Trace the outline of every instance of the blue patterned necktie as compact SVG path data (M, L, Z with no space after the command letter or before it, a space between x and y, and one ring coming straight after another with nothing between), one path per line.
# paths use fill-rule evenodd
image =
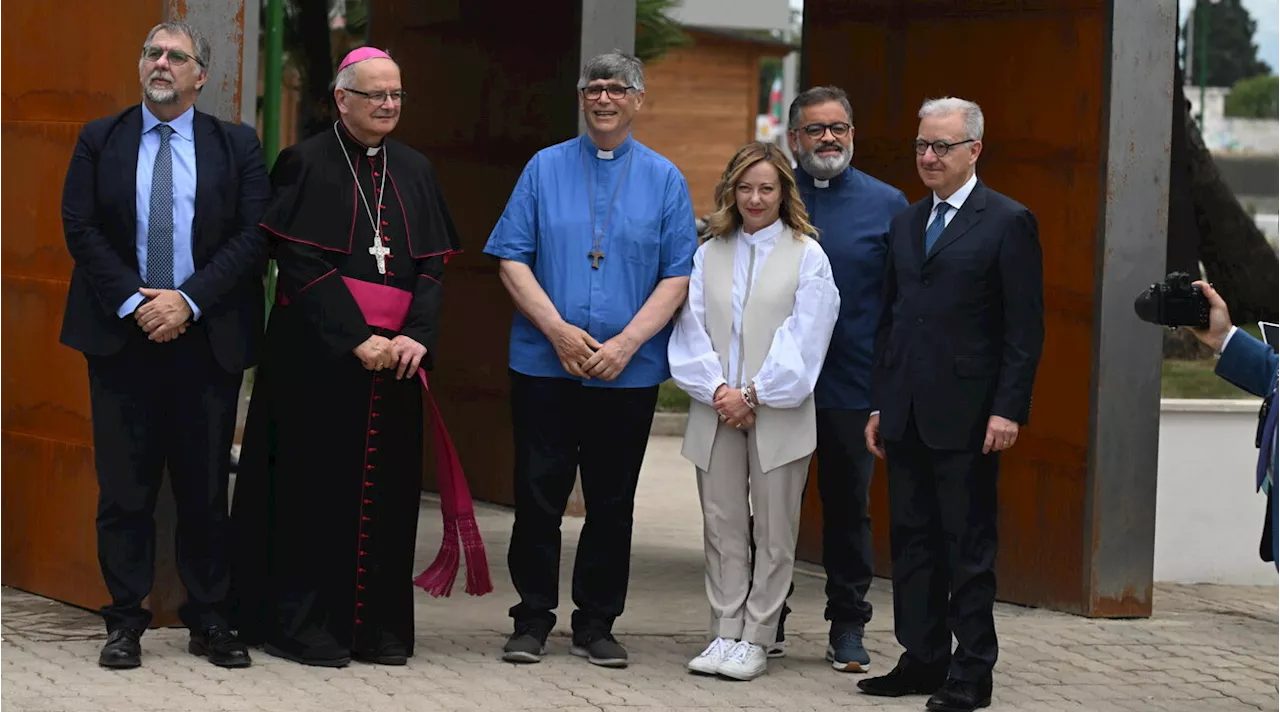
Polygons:
M160 134L160 145L155 158L152 176L147 234L147 285L155 289L174 289L173 222L173 201L172 158L170 140L173 128L161 123L155 129Z
M951 207L948 203L943 202L938 204L935 210L935 218L926 230L925 237L925 254L928 255L938 238L944 230L946 226L945 218Z

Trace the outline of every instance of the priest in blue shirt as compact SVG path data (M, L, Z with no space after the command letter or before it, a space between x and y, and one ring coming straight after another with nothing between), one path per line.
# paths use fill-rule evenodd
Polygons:
M873 577L873 553L868 505L874 458L859 438L869 417L869 385L874 335L882 307L882 284L890 219L909 205L903 192L850 166L855 131L850 103L844 91L835 87L813 87L798 95L789 108L789 144L798 161L797 180L801 196L820 235L819 244L826 252L841 299L840 313L816 391L818 484L823 507L823 563L827 574L825 619L831 622L826 657L837 671L865 672L871 662L863 642L864 629L873 612L865 597Z
M615 619L623 612L628 582L634 498L660 384L669 378L667 350L674 311L685 301L697 238L688 185L676 166L630 136L633 117L645 99L643 69L639 59L616 52L593 57L585 66L577 86L587 134L541 150L528 162L484 251L499 259L499 274L516 307L510 338L510 392L515 453L514 482L515 518L507 563L521 602L510 610L515 629L503 650L504 661L539 662L557 617L561 517L579 471L587 510L573 573L572 653L601 666L624 667L628 653L610 634Z

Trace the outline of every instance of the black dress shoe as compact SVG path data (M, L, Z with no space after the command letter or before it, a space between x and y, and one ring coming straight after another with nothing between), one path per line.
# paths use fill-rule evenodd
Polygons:
M251 660L246 646L233 635L230 630L222 626L210 626L198 632L192 631L188 647L188 652L201 657L207 657L210 663L225 668L243 668L251 665Z
M900 662L887 675L865 679L858 682L857 686L863 693L874 696L895 697L910 695L930 695L936 692L946 680L945 668L937 670L920 666L907 666Z
M926 709L935 712L972 712L977 709L990 706L992 685L990 679L981 683L976 683L953 679L948 679L941 688L930 697L926 704Z
M354 648L351 652L353 659L361 662L385 665L406 665L410 652L408 646L400 642L395 636L384 630L375 629L356 642Z
M141 650L140 643L141 631L127 628L121 628L111 632L100 654L99 665L106 668L115 669L129 669L139 667Z

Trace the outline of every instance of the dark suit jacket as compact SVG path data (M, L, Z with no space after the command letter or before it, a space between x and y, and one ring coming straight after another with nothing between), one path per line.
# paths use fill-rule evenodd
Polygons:
M1272 348L1243 331L1237 331L1225 347L1216 368L1217 374L1234 385L1254 395L1262 397L1267 405L1259 428L1258 441L1260 450L1256 468L1256 487L1261 489L1269 465L1274 473L1277 468L1277 410L1275 402L1280 364L1280 358ZM1280 524L1277 520L1280 515L1280 499L1275 497L1275 482L1267 495L1267 512L1260 549L1262 560L1274 562L1280 569Z
M880 437L890 440L902 439L912 409L921 439L930 449L981 450L989 417L996 414L1023 425L1028 421L1034 380L1043 344L1042 260L1036 219L1026 207L988 188L979 180L927 256L924 252L924 231L934 203L932 194L898 214L891 223L885 282L885 305L877 333L872 382L872 408L880 410Z
M194 120L197 183L191 239L195 273L179 287L201 308L201 320L216 359L227 372L241 371L255 363L263 329L264 305L262 278L266 262L266 242L256 226L271 192L255 130L246 125L228 123L196 110ZM71 280L60 339L62 343L93 357L117 353L125 344L131 330L139 328L132 317L118 318L117 309L143 285L136 253L136 174L142 123L140 104L118 114L88 123L82 129L66 175L61 216L67 245L75 264ZM192 338L191 332L177 338Z

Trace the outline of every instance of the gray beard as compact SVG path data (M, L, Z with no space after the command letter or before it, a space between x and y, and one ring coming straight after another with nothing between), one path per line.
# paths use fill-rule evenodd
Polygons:
M153 103L163 105L177 103L179 96L177 91L172 89L164 90L147 87L144 91L144 95Z
M799 155L799 162L802 168L811 176L820 180L829 180L839 175L849 166L852 156L852 151L841 146L841 154L836 157L821 157L812 152L802 150Z

